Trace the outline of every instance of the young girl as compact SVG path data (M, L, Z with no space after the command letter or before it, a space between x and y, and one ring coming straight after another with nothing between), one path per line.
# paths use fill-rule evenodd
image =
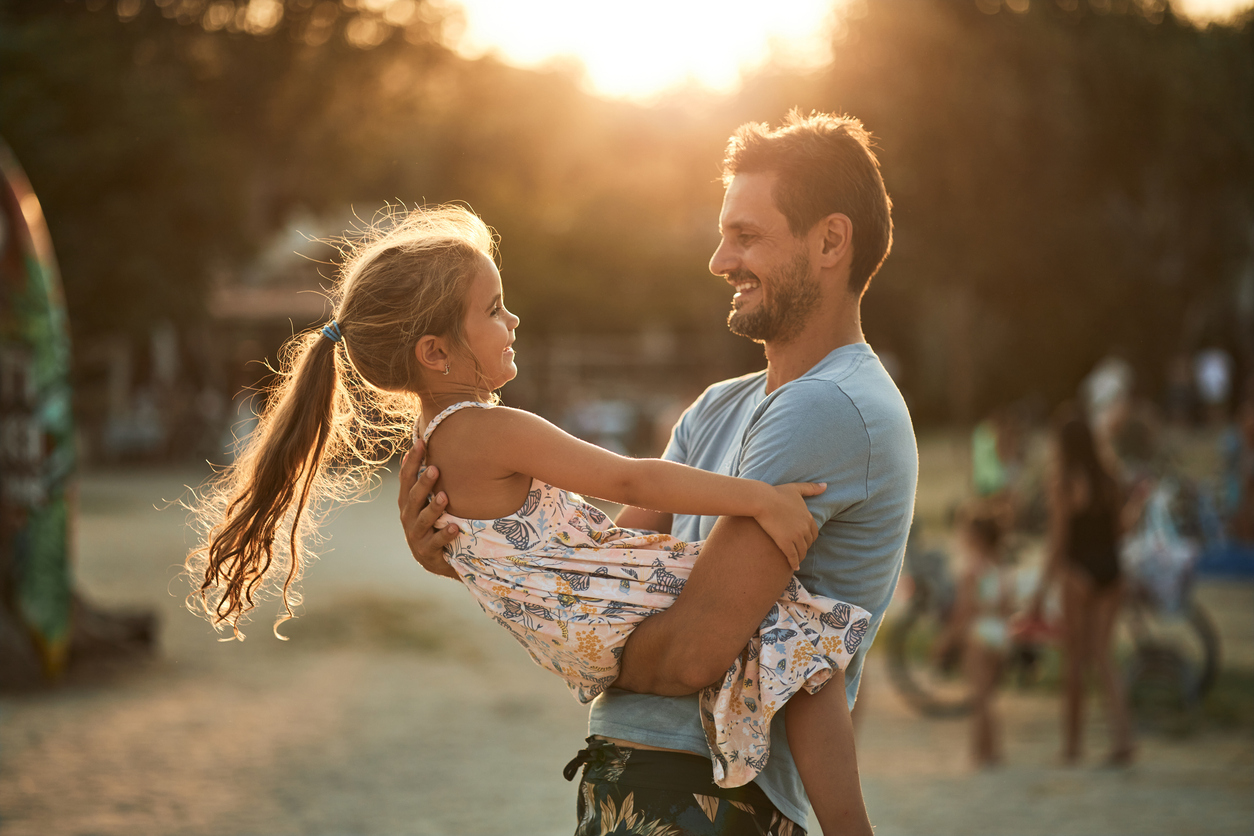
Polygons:
M961 522L960 541L966 564L957 592L954 611L946 633L938 644L936 652L943 654L953 647L961 646L967 675L973 689L972 756L977 767L988 767L1000 764L1004 757L1000 724L995 709L994 700L1010 645L1009 619L1014 614L1015 592L1013 575L1005 560L1003 545L1003 522L993 513L972 511Z
M241 638L239 623L277 574L286 621L299 598L292 588L308 556L303 542L325 502L352 498L372 471L390 458L415 426L429 446L429 460L441 464L441 486L453 500L444 522L457 522L463 533L448 550L449 564L488 614L523 644L537 663L562 676L580 701L589 701L614 681L623 644L634 625L675 601L701 546L654 533L620 529L569 490L668 513L754 516L795 566L818 533L802 497L822 493L823 485L797 484L779 486L722 476L660 460L624 458L570 436L533 414L498 406L492 393L515 376L514 329L520 321L505 308L491 233L478 217L457 206L414 211L352 248L335 291L335 317L325 328L296 337L286 347L282 377L244 455L211 485L198 506L205 537L186 564L197 585L188 605ZM869 615L859 607L810 595L794 581L719 686L705 689L700 702L718 783L735 787L751 781L767 762L771 716L802 688L813 694L851 659L868 627ZM832 789L802 775L812 796ZM820 740L824 728L797 738Z

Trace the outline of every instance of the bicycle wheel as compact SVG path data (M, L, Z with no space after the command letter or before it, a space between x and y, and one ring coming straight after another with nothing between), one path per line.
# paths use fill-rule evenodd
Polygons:
M1116 640L1116 654L1124 668L1129 705L1138 721L1144 726L1166 730L1176 729L1192 715L1216 680L1220 665L1220 648L1218 634L1208 613L1196 601L1189 601L1176 612L1164 612L1141 599L1131 601L1125 608Z
M912 600L904 614L890 625L885 638L890 679L897 690L911 706L925 716L940 718L966 716L971 710L971 689L962 675L958 657L934 661L932 649L944 626L943 618L926 596L920 595Z

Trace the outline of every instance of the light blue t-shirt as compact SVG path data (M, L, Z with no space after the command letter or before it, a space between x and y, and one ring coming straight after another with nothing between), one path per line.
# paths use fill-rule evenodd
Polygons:
M859 605L872 613L871 627L846 671L847 697L851 708L858 690L863 659L873 641L897 583L913 511L918 468L916 444L907 408L896 386L867 343L855 343L834 350L802 376L767 394L765 371L712 385L684 414L674 429L664 458L707 470L776 484L805 481L828 483L826 493L806 499L821 531L795 575L810 592ZM700 722L696 695L674 698L610 690L593 701L590 718L590 733L710 756ZM756 782L784 815L804 826L810 806L788 747L782 710L772 721L770 759ZM675 515L671 533L686 541L706 539L718 518Z

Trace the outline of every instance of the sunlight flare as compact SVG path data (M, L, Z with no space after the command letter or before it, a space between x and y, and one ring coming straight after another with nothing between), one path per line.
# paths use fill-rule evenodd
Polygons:
M780 3L737 0L638 0L631 4L590 3L585 0L462 0L467 23L458 48L468 56L495 53L509 63L533 68L573 59L584 68L591 90L602 95L643 99L691 82L720 92L736 88L742 70L772 62L795 68L817 67L830 60L834 10L842 5L828 0L790 0Z

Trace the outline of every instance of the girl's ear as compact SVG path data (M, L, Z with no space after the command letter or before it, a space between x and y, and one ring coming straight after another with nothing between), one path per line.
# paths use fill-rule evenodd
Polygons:
M444 338L431 335L425 335L417 341L414 349L416 358L420 366L432 372L443 374L448 366L450 361L447 344Z

